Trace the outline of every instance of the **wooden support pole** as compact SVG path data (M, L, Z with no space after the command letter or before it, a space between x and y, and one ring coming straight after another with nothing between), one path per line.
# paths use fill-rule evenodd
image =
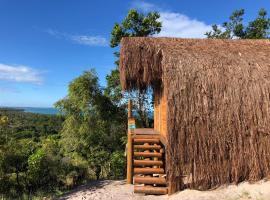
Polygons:
M130 123L132 119L132 102L130 99L128 102L128 133L127 150L127 183L129 184L133 184L133 153L132 134L132 130L130 126Z
M129 184L133 184L133 150L132 145L133 147L132 142L132 136L130 131L128 131L128 143L127 152L128 150L127 155L127 183Z

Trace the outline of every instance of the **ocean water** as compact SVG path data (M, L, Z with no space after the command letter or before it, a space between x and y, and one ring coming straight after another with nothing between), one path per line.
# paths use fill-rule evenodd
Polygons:
M53 108L46 108L30 107L21 107L19 108L24 110L24 112L36 113L41 114L45 114L56 115L59 111L57 109Z

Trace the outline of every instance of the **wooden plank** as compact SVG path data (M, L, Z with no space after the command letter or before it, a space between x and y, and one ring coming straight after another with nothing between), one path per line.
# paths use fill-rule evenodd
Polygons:
M160 143L160 140L155 138L135 138L134 140L134 144L142 143L146 143L155 144L156 142L156 144Z
M155 92L154 97L154 129L158 132L166 139L167 137L167 122L168 124L167 114L168 104L167 99L166 90L163 90L162 93Z
M164 169L162 168L134 168L134 174L164 174Z
M161 161L147 160L134 160L134 166L162 166L163 164L163 162Z
M140 134L141 135L136 134L132 134L133 139L159 139L160 138L160 134L149 134L151 135L144 134L146 135Z
M149 158L153 157L160 158L162 157L162 153L155 152L157 153L153 152L134 152L134 157L145 157Z
M163 148L159 145L134 145L134 149L142 149L146 150L147 149L148 150L152 150L156 149L157 150Z
M134 177L134 184L151 184L166 185L166 179L161 177Z
M156 195L163 195L167 194L167 187L161 187L145 186L134 186L134 192L137 193L151 194Z
M161 109L160 118L161 122L160 120L161 125L160 129L160 133L166 140L167 138L167 120L168 122L167 115L167 98L166 93L164 90L161 98L160 108L161 106L160 111Z
M149 135L154 134L160 134L158 132L151 128L136 128L138 129L134 129L133 133L136 134L145 134Z

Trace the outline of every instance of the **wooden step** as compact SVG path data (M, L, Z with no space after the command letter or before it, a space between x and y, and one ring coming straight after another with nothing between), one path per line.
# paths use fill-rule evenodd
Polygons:
M162 168L134 168L134 174L164 174L164 169Z
M163 177L134 177L134 183L137 184L155 184L162 185L166 185L166 179Z
M133 142L136 144L147 143L152 144L156 144L160 143L160 140L158 139L152 138L154 139L148 138L137 138L139 139L135 138Z
M147 194L160 195L164 195L168 193L168 191L167 187L161 187L145 186L134 186L134 193L142 193Z
M150 152L134 152L134 157L145 157L149 158L153 157L162 158L162 153Z
M131 138L136 139L160 139L160 135L159 134L157 135L158 134L150 135L145 134L147 135L137 135L135 134L131 136L133 137Z
M163 162L161 161L147 160L134 160L134 166L162 166L163 164Z
M156 131L152 128L137 128L133 130L133 134L140 135L160 135L160 133Z
M149 150L158 150L162 148L160 145L134 145L134 149L138 149Z

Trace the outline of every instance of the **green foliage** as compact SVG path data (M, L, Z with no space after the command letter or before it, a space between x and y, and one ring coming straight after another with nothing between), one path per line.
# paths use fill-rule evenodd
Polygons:
M259 12L259 16L253 21L249 22L249 24L247 28L246 29L246 38L255 39L270 38L269 32L270 26L270 18L267 18L267 12L265 9L261 9Z
M11 196L11 197L20 196L26 191L25 179L28 165L27 164L27 160L28 158L34 150L36 145L35 144L32 140L28 139L23 139L17 142L14 138L10 138L9 142L3 146L1 153L2 154L0 164L1 168L0 168L2 176L0 179L0 185L4 185L4 191L0 191L7 194ZM4 184L7 183L7 185Z
M47 115L32 114L10 109L11 110L1 110L0 115L8 119L8 123L2 124L0 128L0 193L2 198L13 199L18 199L31 198L40 193L45 193L45 196L55 192L56 188L62 187L62 182L58 179L62 173L58 170L61 169L61 156L59 153L60 149L58 143L59 138L58 131L60 130L63 119L62 117Z
M123 97L122 93L121 92L122 90L119 77L119 70L117 69L113 69L110 74L106 76L107 84L106 88L105 89L105 95L111 99L115 104L118 104L121 100Z
M49 115L45 115L30 113L21 112L10 110L0 110L0 117L3 116L7 117L8 121L8 123L4 126L0 126L0 133L4 131L9 133L9 135L13 137L18 139L23 138L31 138L34 140L39 140L39 138L46 137L53 134L57 135L59 131L61 128L63 120L63 117L59 116Z
M8 117L6 116L0 116L0 126L2 126L2 127L8 124Z
M207 38L226 39L231 39L235 38L244 39L263 39L268 38L270 37L269 33L270 27L270 18L267 18L267 11L264 9L259 10L257 18L255 20L251 21L245 26L243 22L244 10L245 9L241 9L233 12L229 19L231 20L228 22L224 22L222 26L222 29L215 25L212 26L212 31L206 33Z
M119 177L123 177L126 173L126 159L124 154L123 151L117 151L113 152L110 158L111 170L111 177L115 178Z
M61 133L62 137L60 141L63 148L63 152L66 157L74 163L87 163L88 168L87 171L90 171L87 176L93 173L96 179L109 177L110 167L110 155L115 151L124 151L124 146L120 139L126 134L126 114L124 109L113 104L113 103L104 93L104 92L98 83L98 79L95 72L92 70L83 73L82 75L70 83L68 96L56 103L56 107L60 109L65 114L65 119ZM124 174L118 173L112 177L118 178Z
M118 47L123 37L144 37L153 35L159 33L161 30L162 23L158 20L160 16L158 12L150 12L147 14L140 13L135 10L130 10L124 20L120 23L115 23L111 33L111 39L110 43L112 48ZM135 116L138 118L139 126L146 127L150 127L151 125L149 117L149 112L151 111L151 107L152 97L152 93L141 94L137 91L127 94L122 94L121 91L122 91L120 83L119 72L118 68L119 62L119 52L115 52L116 58L116 69L112 70L110 74L106 76L107 83L107 87L105 89L105 95L110 98L113 103L119 106L125 106L128 98L132 99L134 103L134 110L138 115Z
M35 152L28 157L27 183L28 187L28 191L34 193L40 190L47 193L51 193L55 191L56 187L61 185L61 181L59 179L59 175L63 173L62 168L61 157L58 153L60 149L58 144L58 140L49 137L41 142L41 147L37 148Z
M158 20L160 16L159 13L155 12L151 12L146 15L139 13L135 10L131 9L128 13L126 17L121 24L117 23L116 22L111 33L111 47L117 47L120 43L122 37L141 37L153 35L160 32L161 30L161 22L159 21Z

